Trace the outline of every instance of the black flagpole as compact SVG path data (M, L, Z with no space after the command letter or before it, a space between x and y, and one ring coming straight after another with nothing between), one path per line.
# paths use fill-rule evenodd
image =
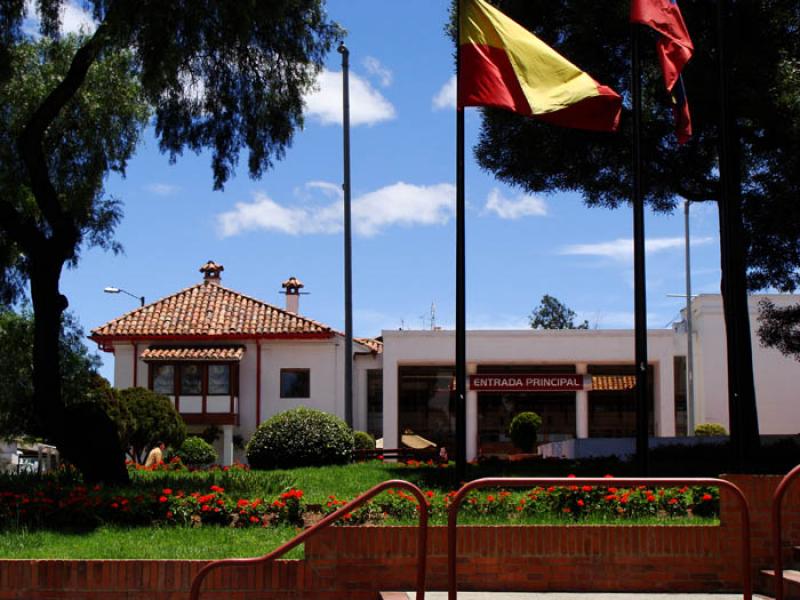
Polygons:
M466 344L465 289L465 199L464 184L465 180L464 139L464 110L457 107L456 114L456 291L455 374L456 442L456 470L458 482L464 481L466 473ZM460 91L460 0L457 1L456 8L456 59L457 99Z
M343 163L344 167L343 182L344 208L344 276L345 298L345 349L344 407L345 421L349 426L353 428L353 335L352 302L352 270L351 215L350 149L350 117L349 94L349 50L342 41L337 49L342 56L343 82Z
M640 473L645 476L649 474L648 440L649 434L649 423L647 335L645 259L644 208L642 189L641 128L641 113L642 109L641 90L640 45L640 25L631 23L631 45L632 51L631 64L632 80L631 84L633 112L633 215L634 261L635 313L635 370L636 384L635 388L636 408L636 457Z
M730 104L730 84L728 70L728 54L729 46L726 31L729 0L717 0L717 27L720 109L720 129L719 152L720 186L719 210L722 278L721 287L726 328L728 401L733 466L742 468L760 444L756 407L746 274L746 261L744 253L740 181L740 158L733 111Z

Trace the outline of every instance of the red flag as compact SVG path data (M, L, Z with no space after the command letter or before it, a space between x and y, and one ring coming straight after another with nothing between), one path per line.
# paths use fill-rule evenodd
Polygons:
M676 121L676 133L679 143L683 143L691 137L691 121L685 91L681 79L681 72L693 53L694 48L676 0L632 0L630 18L631 22L647 25L662 35L656 44L667 90L672 96Z

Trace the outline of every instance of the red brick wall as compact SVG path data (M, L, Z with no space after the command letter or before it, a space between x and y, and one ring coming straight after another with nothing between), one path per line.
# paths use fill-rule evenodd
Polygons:
M720 527L560 526L506 527L461 527L458 540L460 589L493 589L499 591L738 591L741 579L739 546L740 520L729 494L723 491ZM358 528L331 528L307 542L304 561L279 561L265 568L218 571L206 581L202 599L332 599L374 600L378 589L413 589L416 570L416 530L412 527L366 527ZM0 560L0 600L145 600L175 600L188 598L189 583L204 561L80 561ZM779 477L761 476L732 476L727 478L744 490L750 503L752 523L753 572L771 565L770 526L770 501ZM428 589L446 588L446 528L436 526L429 531ZM786 497L784 534L787 541L800 542L800 483Z

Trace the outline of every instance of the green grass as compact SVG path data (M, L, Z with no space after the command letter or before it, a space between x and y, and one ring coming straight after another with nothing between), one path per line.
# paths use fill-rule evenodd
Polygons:
M250 557L263 555L296 535L297 531L289 527L241 529L218 527L190 528L156 527L123 528L115 527L101 527L91 531L71 533L49 531L5 530L0 537L0 557L7 559L209 559L237 557ZM302 544L288 553L284 558L303 558Z

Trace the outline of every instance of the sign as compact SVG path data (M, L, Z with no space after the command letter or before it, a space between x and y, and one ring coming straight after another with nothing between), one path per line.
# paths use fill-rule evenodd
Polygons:
M470 375L469 382L470 390L489 392L551 392L580 391L584 389L584 376L580 374L526 374L478 374Z

